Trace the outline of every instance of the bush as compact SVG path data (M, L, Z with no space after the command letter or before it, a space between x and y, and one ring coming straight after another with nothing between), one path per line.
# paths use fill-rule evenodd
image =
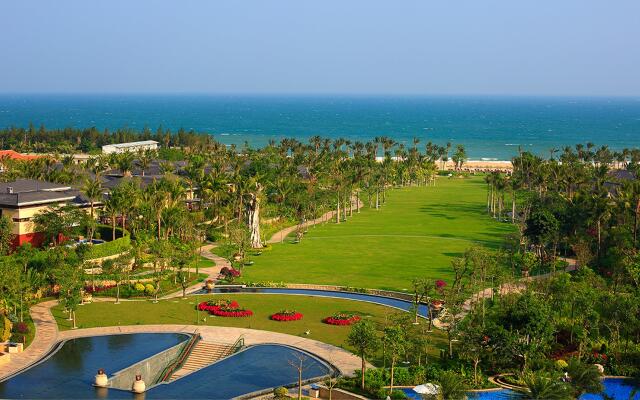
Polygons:
M559 359L555 361L555 368L562 371L566 370L567 366L568 368L568 364L565 360Z
M24 334L28 334L29 332L29 327L27 323L23 322L19 322L14 325L13 330L15 333Z
M139 292L144 292L145 290L145 285L141 283L137 283L134 285L134 289Z
M111 256L122 253L129 250L131 247L131 241L130 237L127 233L125 236L110 242L106 242L102 244L89 246L89 249L86 255L86 259L93 259Z
M282 399L289 398L288 394L288 390L284 387L278 387L273 390L274 398L277 399Z
M145 293L149 295L151 295L155 293L156 289L154 285L150 284L146 284L145 287Z

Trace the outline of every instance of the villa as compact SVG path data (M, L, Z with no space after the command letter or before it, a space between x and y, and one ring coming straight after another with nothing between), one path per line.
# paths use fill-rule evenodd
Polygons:
M72 203L82 206L86 205L79 191L73 189L69 186L43 181L27 179L21 179L11 182L0 183L0 214L9 217L13 223L12 233L14 234L13 246L17 247L25 243L30 243L36 246L40 246L44 239L42 232L36 232L32 220L35 215L49 207Z
M126 143L112 144L102 146L102 152L105 154L117 153L132 152L136 152L142 150L158 150L158 142L153 140L146 140L144 141L130 142Z

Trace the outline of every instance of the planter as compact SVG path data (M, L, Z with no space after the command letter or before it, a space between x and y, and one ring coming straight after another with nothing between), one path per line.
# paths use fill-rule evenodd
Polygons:
M210 291L213 290L214 286L214 284L213 280L207 280L205 284L205 288Z
M295 321L300 320L303 318L303 314L299 313L295 311L281 311L283 312L276 313L270 316L270 319L275 321L282 322Z
M107 387L108 385L108 377L102 368L101 368L95 376L95 378L94 385L98 387Z
M354 315L342 314L338 314L324 319L323 322L331 325L344 326L351 325L361 320L359 316Z

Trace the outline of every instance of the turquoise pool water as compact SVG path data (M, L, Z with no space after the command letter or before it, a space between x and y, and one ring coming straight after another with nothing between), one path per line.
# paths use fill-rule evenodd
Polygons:
M631 393L634 389L640 390L640 386L634 384L632 380L619 378L606 378L603 382L605 388L604 393L611 398L617 400L629 400ZM469 400L512 400L522 398L516 392L506 389L501 390L480 392L470 392L466 395ZM580 400L602 400L605 398L600 394L585 394L580 397ZM402 389L409 398L417 400L421 400L421 396L411 389ZM640 400L640 391L632 398L635 400Z
M92 385L96 371L103 367L110 376L117 371L185 340L188 336L177 334L131 334L81 338L65 342L56 352L39 364L0 384L0 399L95 399L99 398L120 399L131 399L135 396L128 391L96 389ZM328 365L310 354L283 345L260 345L251 347L217 363L168 384L162 384L152 388L145 393L145 399L209 398L226 399L253 392L290 384L297 383L297 370L289 363L298 363L303 358L303 379L310 379L328 374L331 370Z

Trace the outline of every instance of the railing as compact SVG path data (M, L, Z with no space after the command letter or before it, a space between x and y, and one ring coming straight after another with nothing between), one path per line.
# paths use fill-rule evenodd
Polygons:
M244 347L244 338L242 334L231 347L229 350L222 358L227 357L235 353Z
M170 363L165 369L159 376L155 383L156 384L163 382L168 380L174 372L181 368L187 359L191 352L195 346L201 339L201 335L199 333L195 333L189 340L181 351L176 358L174 362Z

